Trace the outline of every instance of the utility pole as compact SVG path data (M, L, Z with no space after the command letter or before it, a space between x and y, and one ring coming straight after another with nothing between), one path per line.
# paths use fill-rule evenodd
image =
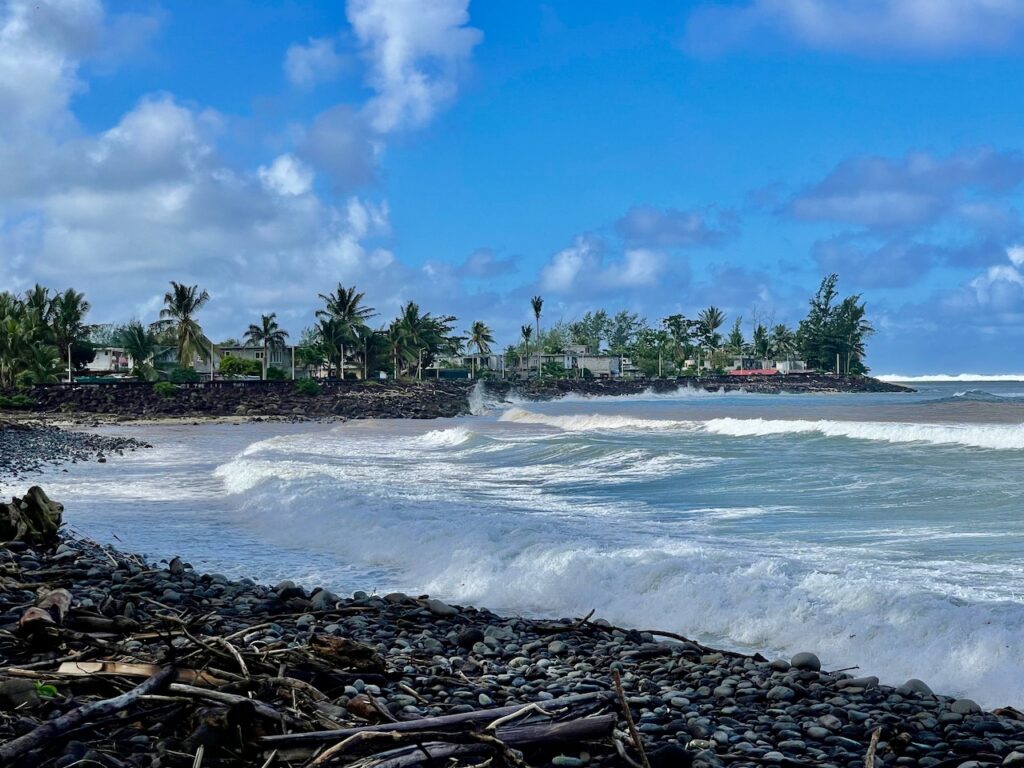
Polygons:
M68 383L71 384L73 383L72 370L72 343L68 343Z
M295 363L295 347L293 344L291 347L291 380L295 381L296 376Z

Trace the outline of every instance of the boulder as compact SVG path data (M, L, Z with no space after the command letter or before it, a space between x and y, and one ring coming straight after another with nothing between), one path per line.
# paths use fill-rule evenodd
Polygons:
M21 499L14 497L11 503L0 505L0 541L24 541L32 543L41 543L54 540L62 523L63 505L50 499L40 487L34 485Z

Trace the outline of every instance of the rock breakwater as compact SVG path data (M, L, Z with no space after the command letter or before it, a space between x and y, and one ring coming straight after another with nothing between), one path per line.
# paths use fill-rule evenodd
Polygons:
M340 595L323 588L307 589L288 581L272 586L197 571L177 557L159 565L83 539L67 538L56 545L34 547L16 543L0 549L0 657L0 757L12 743L29 746L8 761L14 765L192 766L293 765L415 765L429 763L417 741L433 755L473 766L486 759L521 766L669 766L894 766L1024 765L1024 716L1012 709L984 712L970 700L938 695L917 680L892 688L863 673L826 672L811 652L775 661L708 648L674 634L618 628L591 617L541 621L499 615L421 595ZM40 742L31 736L70 720L76 729ZM115 713L104 709L109 701L133 695L144 681L151 686ZM76 722L76 713L90 706L103 716ZM46 614L26 621L26 606L46 606Z
M343 381L323 383L316 394L305 394L291 382L207 382L181 386L174 390L162 392L145 383L37 387L30 391L32 416L86 423L162 419L193 419L234 417L276 419L337 419L400 418L423 419L457 416L469 412L468 396L472 381L416 381Z

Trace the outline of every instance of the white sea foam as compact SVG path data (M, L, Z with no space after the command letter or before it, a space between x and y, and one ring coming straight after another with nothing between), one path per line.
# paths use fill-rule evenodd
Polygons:
M583 431L629 429L676 429L690 427L696 422L654 419L621 415L584 414L570 415L556 415L539 413L519 408L512 408L501 414L500 421L549 426L567 431Z
M751 437L816 434L827 437L835 437L891 443L917 443L935 445L954 445L999 450L1024 450L1024 425L942 424L854 421L721 418L704 421L653 419L621 415L591 414L562 415L537 413L516 408L503 413L499 421L546 426L572 432L608 430L675 430L689 432L700 432L729 437Z
M984 382L1024 382L1024 374L988 374L963 373L959 374L936 374L914 375L887 374L876 377L882 381L893 382L924 383L933 383Z
M753 419L721 418L708 421L703 424L703 429L710 433L735 437L741 437L815 433L828 437L838 437L894 443L923 443L937 445L957 445L999 450L1024 450L1024 425L930 424L919 424L888 422L868 422Z
M1016 639L1024 629L1024 605L954 601L895 568L819 552L820 564L795 557L791 552L769 553L741 541L633 539L628 543L580 522L490 508L472 510L449 504L376 504L365 499L345 502L333 488L288 484L284 505L270 503L282 497L280 487L248 494L240 522L260 528L281 544L336 556L340 562L361 562L386 572L401 572L401 582L380 587L422 590L454 601L531 614L583 615L592 608L617 624L686 632L710 641L725 638L735 647L770 649L784 654L814 648L830 668L856 664L894 685L916 675L944 693L969 693L989 705L1020 702L1021 669Z

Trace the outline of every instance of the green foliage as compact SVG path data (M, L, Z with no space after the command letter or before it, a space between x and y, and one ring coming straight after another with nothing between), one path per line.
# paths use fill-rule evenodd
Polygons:
M167 398L173 396L178 390L178 386L170 381L159 381L154 384L154 392L161 397Z
M169 381L174 384L178 384L195 383L201 380L200 375L191 368L176 367L170 371L169 377Z
M309 379L300 379L295 382L295 389L301 394L307 396L315 396L319 395L321 391L321 387L315 380Z
M796 336L796 345L810 369L829 370L848 375L862 375L869 369L863 363L866 339L875 331L866 318L866 308L859 294L851 295L836 304L838 275L832 274L823 279L816 294L811 300L808 315L799 325Z
M18 410L30 408L34 406L37 402L23 394L17 394L9 397L0 394L0 409Z
M198 285L188 286L171 281L171 290L164 295L164 307L160 313L160 319L155 325L157 329L164 332L177 350L178 356L178 363L181 367L191 369L196 356L207 356L210 344L194 315L209 301L209 292L199 289Z
M56 698L58 695L58 689L53 685L44 683L41 681L37 681L35 685L35 691L40 698L49 699Z
M127 325L121 328L115 345L123 347L133 363L133 375L141 380L150 381L154 379L156 374L151 361L160 349L156 333L150 328L145 327L136 319Z
M415 375L419 366L429 367L437 356L455 354L461 346L463 339L453 334L453 328L456 318L452 316L433 316L429 313L421 313L418 304L409 301L402 309L400 316L389 325L386 337L388 351L391 357L393 373L396 377L406 374Z
M219 372L225 376L260 376L262 373L262 363L257 360L253 360L232 355L223 357L220 362L219 367Z
M554 378L563 379L569 377L569 372L560 361L545 361L542 367L542 373L545 378Z
M246 343L255 346L262 346L264 353L264 361L268 361L270 351L283 348L289 334L280 328L276 320L276 312L269 315L262 315L260 324L251 324L246 331L245 337ZM266 377L270 380L269 370ZM261 364L261 375L263 373Z
M79 347L78 360L84 362L92 352L84 342L92 329L83 321L90 307L83 295L70 289L54 296L45 286L37 285L21 297L6 292L0 294L0 387L23 386L58 382L67 364L68 347L72 346L72 363L75 363L75 347Z
M607 313L602 309L595 312L588 312L578 320L568 325L568 336L572 344L586 346L589 352L597 354L600 350L603 341L608 338L609 320Z
M266 380L275 381L283 381L288 378L288 374L283 370L277 367L270 367L267 371Z
M321 353L327 359L329 376L332 364L339 376L343 377L346 360L350 352L363 353L362 365L366 370L371 366L370 353L381 351L380 346L375 343L374 334L367 328L367 321L376 315L374 309L363 304L365 295L353 286L346 288L339 283L334 292L329 294L319 294L326 306L316 313L318 320L317 335Z

